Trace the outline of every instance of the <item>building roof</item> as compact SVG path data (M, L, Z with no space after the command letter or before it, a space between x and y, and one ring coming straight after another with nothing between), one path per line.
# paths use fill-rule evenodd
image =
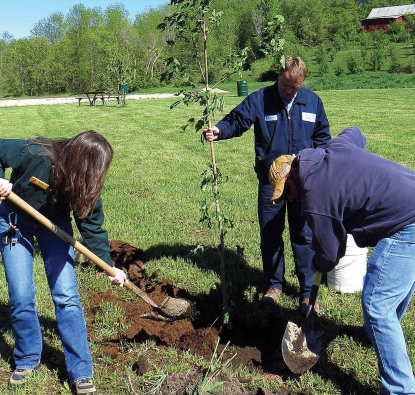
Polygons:
M373 8L366 19L389 18L397 18L403 15L408 14L415 14L415 4L407 4L409 5L391 6L387 7Z

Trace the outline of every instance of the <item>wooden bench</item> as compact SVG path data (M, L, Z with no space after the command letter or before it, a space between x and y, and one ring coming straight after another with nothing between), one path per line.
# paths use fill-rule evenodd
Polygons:
M83 97L76 97L76 100L78 100L78 106L80 106L80 104L81 100L85 99L89 99L85 96Z
M113 96L109 96L104 98L105 102L106 103L102 103L106 105L104 106L108 106L108 100L112 98L116 99L117 100L117 104L119 104L120 100L121 95L120 97L120 95L115 95Z
M120 95L115 95L113 96L98 96L92 99L93 100L93 104L94 106L97 99L98 101L98 99L102 101L102 105L107 106L108 106L108 100L112 98L116 99L118 105L120 102ZM78 106L80 106L81 101L85 99L88 99L90 102L90 99L86 96L82 96L84 97L77 97L74 99L78 100Z

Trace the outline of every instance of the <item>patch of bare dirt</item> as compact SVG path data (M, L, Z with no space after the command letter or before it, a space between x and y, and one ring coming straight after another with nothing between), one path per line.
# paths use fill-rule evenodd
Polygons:
M117 299L110 290L104 293L98 293L88 290L80 290L87 293L90 307L86 312L89 339L96 340L94 329L94 320L102 302L110 302L121 307L125 313L123 318L129 327L124 333L102 344L100 351L114 359L123 360L123 356L119 349L121 341L141 342L152 338L160 346L174 346L183 351L189 350L194 354L200 355L209 360L214 352L216 342L220 336L221 342L217 351L223 354L223 361L233 357L232 364L236 367L240 365L246 366L257 377L266 377L271 380L281 380L281 375L288 372L281 355L281 340L287 323L279 316L277 306L253 305L241 302L233 319L233 327L222 327L218 324L221 310L220 289L208 295L193 296L176 288L167 280L148 288L145 283L145 255L143 251L121 241L110 240L111 256L115 266L124 270L135 284L147 292L158 305L167 297L183 297L193 302L194 312L193 317L167 322L157 321L140 317L151 310L146 303L137 298L134 302ZM166 394L183 393L188 389L197 387L203 379L204 372L191 371L185 374L169 375L164 384ZM255 395L244 388L239 380L229 376L222 380L226 382L222 393ZM259 317L263 317L261 322L247 322L245 315L249 309L262 309ZM149 365L143 360L138 360L133 368L139 374L144 374ZM281 387L281 391L273 394L289 394Z

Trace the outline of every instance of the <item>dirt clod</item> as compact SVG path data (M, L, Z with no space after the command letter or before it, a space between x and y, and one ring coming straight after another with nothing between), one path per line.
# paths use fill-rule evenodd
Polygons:
M138 374L136 375L142 375L148 372L152 368L146 356L142 355L141 355L135 363L133 364L132 369L134 371Z
M142 289L145 287L145 266L143 263L145 258L145 254L141 249L134 247L129 244L119 240L115 240L109 239L110 247L110 255L115 267L122 269L128 273L129 279Z

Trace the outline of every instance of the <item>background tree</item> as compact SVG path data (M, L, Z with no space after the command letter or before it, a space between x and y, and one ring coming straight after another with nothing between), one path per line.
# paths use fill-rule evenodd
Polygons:
M172 40L172 29L169 27L162 31L156 28L163 22L166 12L162 9L152 10L146 13L138 14L135 21L134 29L139 39L136 44L136 58L133 60L137 69L139 63L141 63L141 74L144 78L144 83L142 82L140 86L145 87L149 85L151 80L163 70L163 56L166 54L167 46L166 42Z
M67 28L64 17L63 13L59 12L54 12L48 18L43 18L38 22L37 22L31 31L32 37L46 37L50 42L52 44L59 42L65 35Z
M37 92L52 93L77 93L83 90L97 88L106 88L108 67L114 50L128 69L126 79L131 91L161 85L160 77L166 69L163 60L171 57L188 66L187 72L195 84L204 84L199 65L195 61L195 45L199 51L202 44L201 38L177 41L173 47L165 44L176 39L171 29L157 30L156 26L162 22L164 17L175 13L175 5L166 4L137 15L132 20L123 3L116 3L103 10L99 8L88 8L80 3L71 8L67 15L57 12L40 20L33 28L28 42L0 36L0 91L2 95L8 94L19 95ZM258 67L260 80L275 80L279 60L271 55L264 55L261 47L264 31L275 14L286 16L287 22L281 31L287 53L300 56L310 65L313 72L324 74L339 52L347 49L360 51L370 70L379 70L383 55L373 46L379 32L364 32L359 19L365 18L373 7L389 6L401 4L398 0L215 0L215 11L222 14L222 21L208 32L209 40L208 76L210 83L219 81L229 53L241 52L248 47L253 58L263 60ZM406 57L413 56L413 39L415 31L415 15L406 15L406 25L394 23L390 26L391 34L385 34L384 46L390 42L405 43ZM43 78L31 78L35 65L26 56L31 56L31 49L40 46L44 71L35 70L37 75ZM319 46L324 47L329 61L317 64L314 55ZM41 38L46 38L48 46L38 44ZM177 79L173 83L182 86L184 81ZM23 48L22 54L15 53L18 46ZM339 61L346 57L343 52ZM409 58L406 64L412 64Z
M322 0L293 0L283 2L281 6L282 14L288 16L286 20L289 27L299 42L303 45L310 45L315 46L324 42L327 38L327 20Z

